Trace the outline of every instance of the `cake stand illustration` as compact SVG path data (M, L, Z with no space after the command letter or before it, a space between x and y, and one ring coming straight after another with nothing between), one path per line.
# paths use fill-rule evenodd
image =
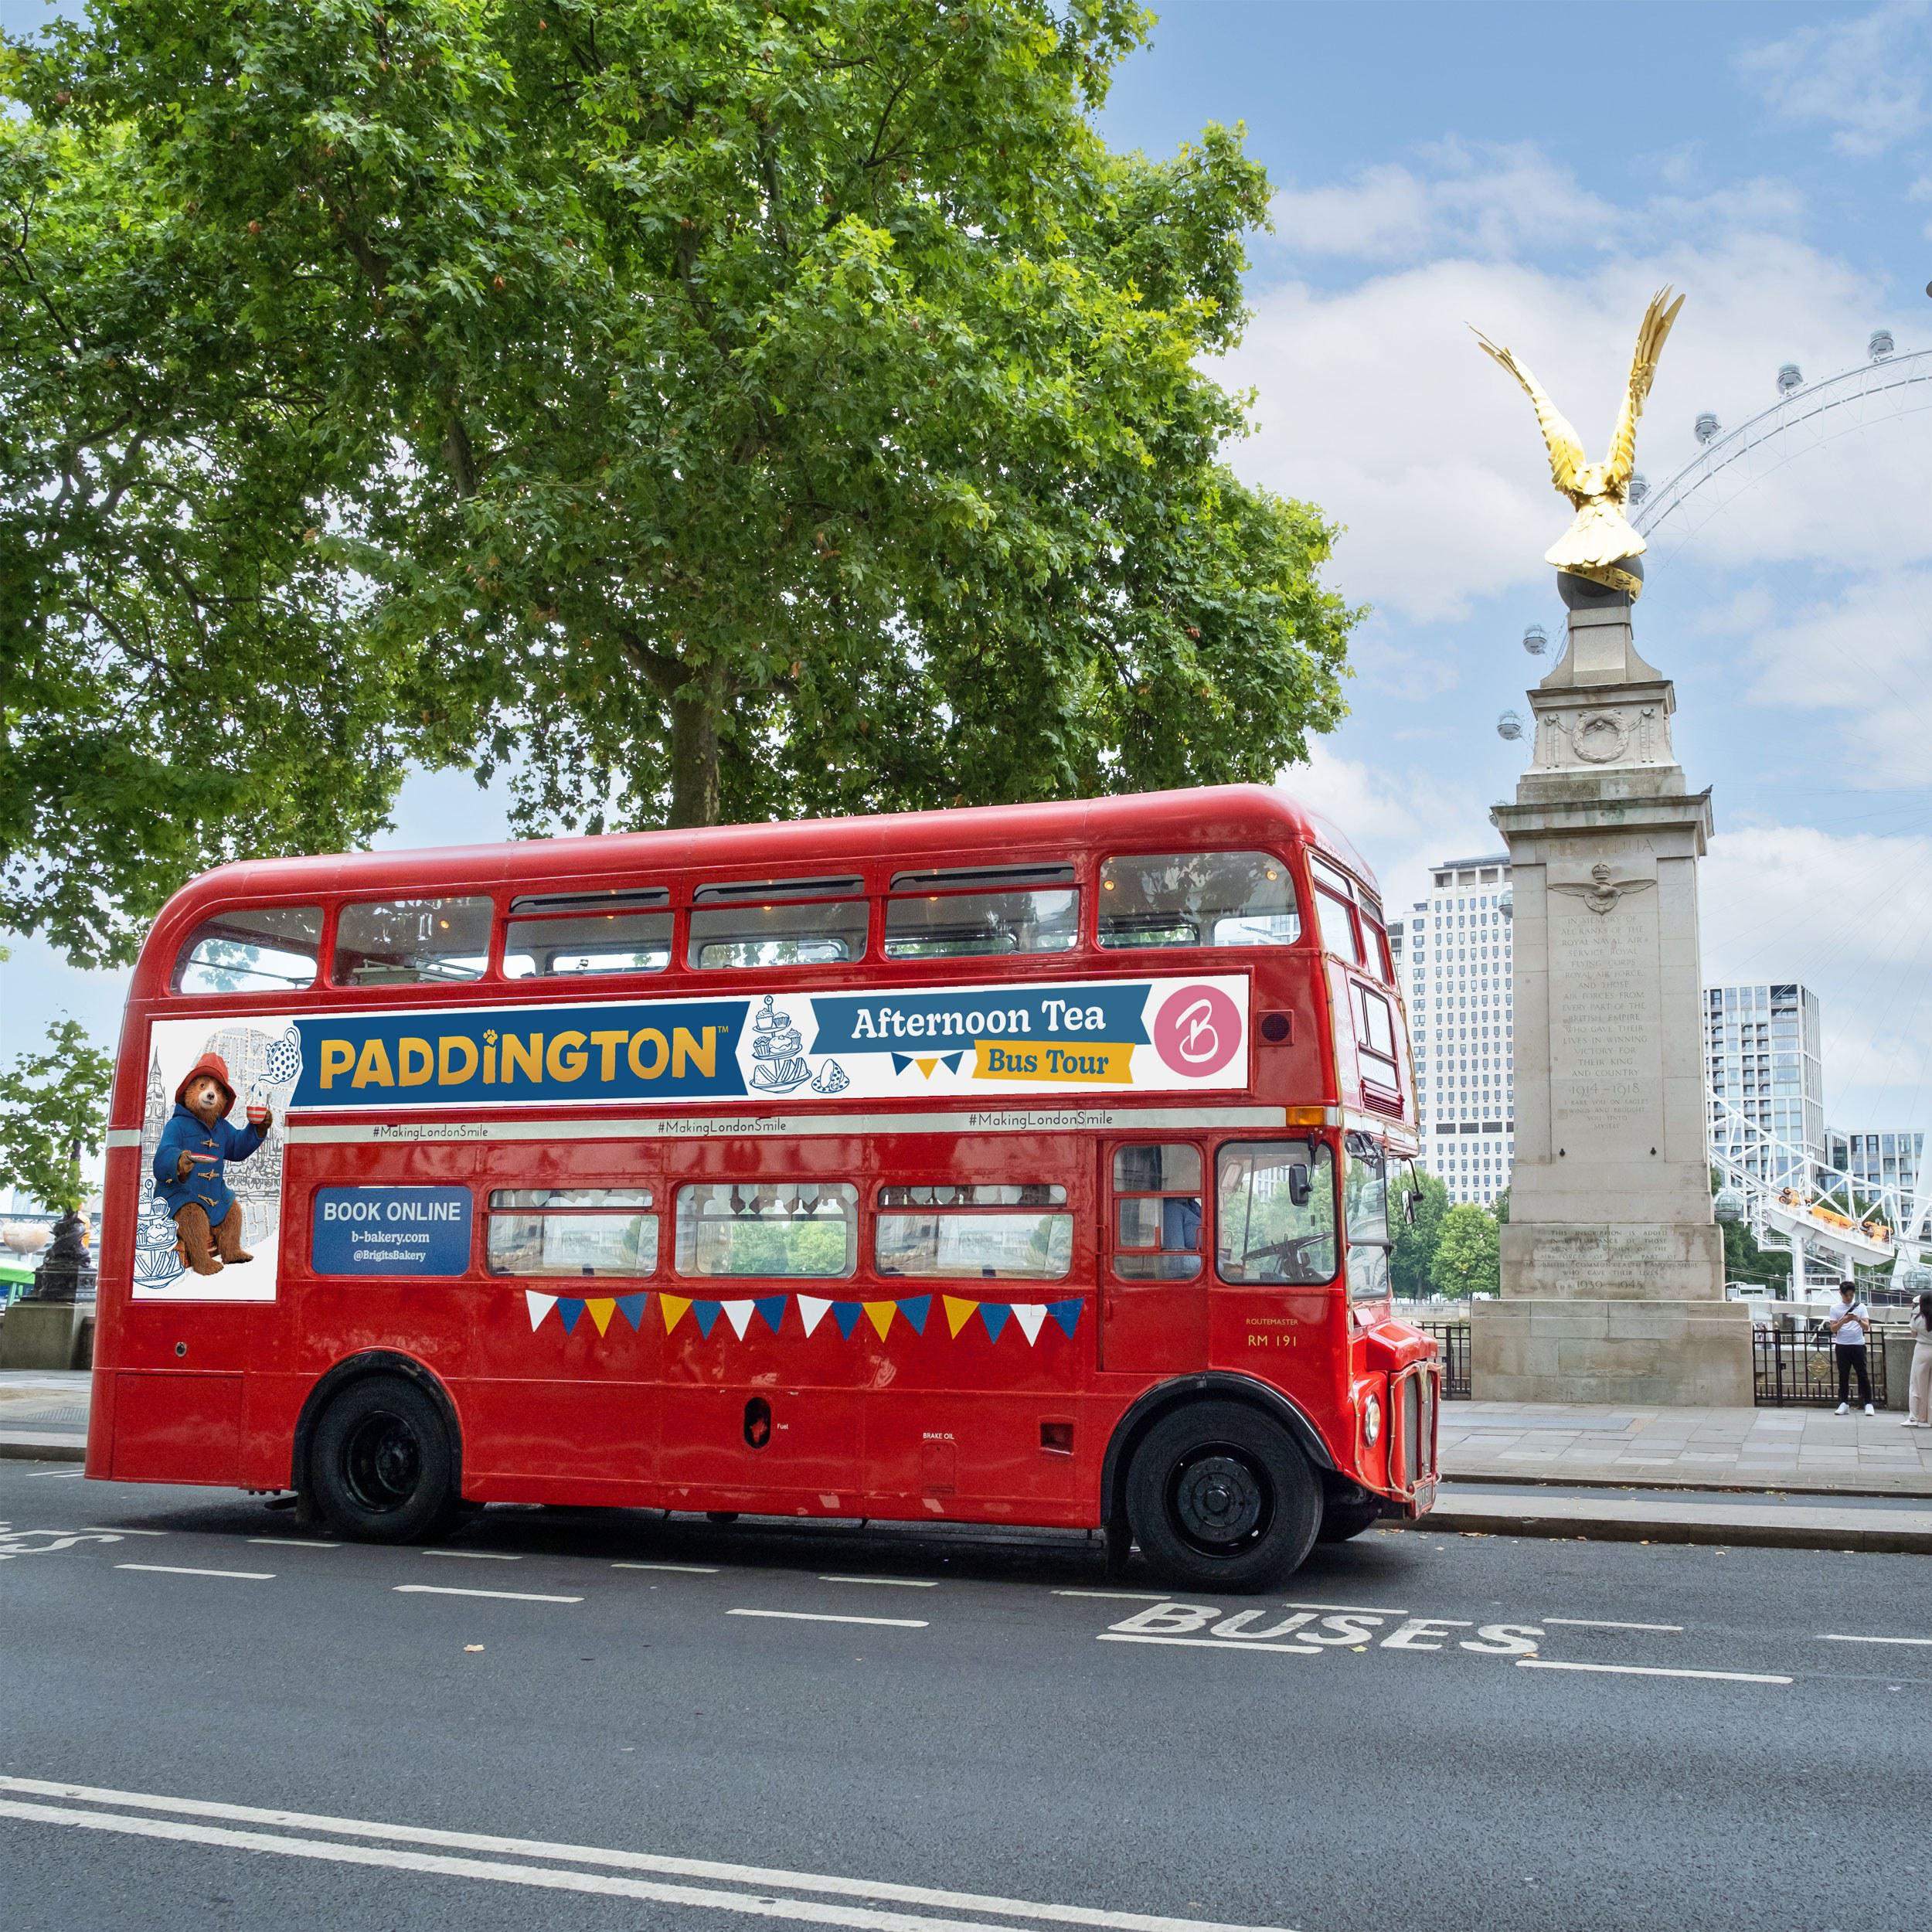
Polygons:
M801 1034L790 1025L790 1014L775 1009L774 996L767 995L755 1018L753 1029L751 1084L755 1090L773 1093L787 1092L804 1083L809 1076Z

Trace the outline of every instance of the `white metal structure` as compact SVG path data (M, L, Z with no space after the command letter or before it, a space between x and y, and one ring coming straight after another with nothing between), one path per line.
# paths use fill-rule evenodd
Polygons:
M1672 536L1681 544L1753 485L1808 450L1876 420L1932 408L1932 349L1873 361L1781 396L1779 401L1728 434L1716 436L1670 479L1652 488L1631 512L1629 521L1648 540L1668 519L1678 519Z

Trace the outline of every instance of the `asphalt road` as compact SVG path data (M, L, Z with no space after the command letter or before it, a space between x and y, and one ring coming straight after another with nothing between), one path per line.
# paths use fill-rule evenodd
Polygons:
M893 1932L964 1927L1174 1932L1206 1923L1343 1932L1370 1925L1472 1932L1675 1927L1922 1928L1932 1887L1932 1560L1376 1532L1313 1558L1287 1591L1257 1600L1165 1595L1145 1573L1114 1583L1083 1538L663 1521L647 1514L492 1510L442 1552L331 1546L257 1503L217 1492L91 1485L66 1464L0 1464L0 1920L12 1932L94 1928L736 1928L828 1925Z

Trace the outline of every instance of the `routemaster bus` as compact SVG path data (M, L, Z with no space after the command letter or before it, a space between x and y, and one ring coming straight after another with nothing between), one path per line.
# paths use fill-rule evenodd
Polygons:
M1100 1529L1117 1564L1137 1545L1162 1574L1199 1587L1258 1587L1385 1515L1418 1516L1434 1501L1439 1373L1434 1343L1395 1318L1390 1298L1391 1203L1406 1204L1417 1139L1406 1026L1374 880L1337 832L1273 789L1239 787L1075 802L244 863L196 879L158 917L134 971L112 1103L88 1475L287 1493L345 1536L426 1540L491 1502Z

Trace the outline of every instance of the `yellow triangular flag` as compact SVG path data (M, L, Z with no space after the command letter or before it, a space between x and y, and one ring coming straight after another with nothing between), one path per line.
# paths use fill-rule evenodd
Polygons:
M586 1308L594 1323L600 1338L605 1335L615 1311L614 1299L604 1298L586 1301Z
M951 1336L956 1338L962 1328L978 1309L979 1304L976 1301L944 1296L942 1300Z
M930 1079L938 1063L937 1056L917 1057L915 1061L924 1076Z
M662 1294L658 1298L667 1334L672 1332L691 1305L690 1299Z
M896 1310L896 1302L887 1301L863 1303L864 1311L880 1338L884 1339L886 1336Z

